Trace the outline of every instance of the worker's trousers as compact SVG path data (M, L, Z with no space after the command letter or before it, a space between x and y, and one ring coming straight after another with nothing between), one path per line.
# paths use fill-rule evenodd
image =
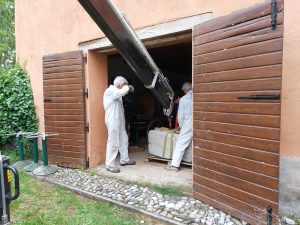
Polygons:
M125 163L129 161L128 154L128 137L127 133L125 129L125 124L124 120L114 120L114 121L106 123L107 128L108 132L108 136L106 152L106 168L109 168L114 167L114 162L118 154L118 150L120 153L120 162L121 164Z
M172 159L171 165L175 167L180 167L181 162L186 149L188 148L192 141L192 125L191 121L186 121L183 125L178 136L175 146Z

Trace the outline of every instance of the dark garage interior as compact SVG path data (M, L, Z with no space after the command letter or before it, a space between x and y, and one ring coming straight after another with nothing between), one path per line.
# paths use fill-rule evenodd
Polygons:
M174 128L177 109L177 105L175 105L172 115L169 119L164 115L161 107L149 91L144 86L126 63L119 54L108 55L108 67L109 85L113 83L114 78L117 76L122 76L126 78L130 84L135 87L135 91L122 98L126 116L126 126L129 136L129 142L131 146L138 146L143 148L146 147L147 141L147 132L157 126L161 126L165 127ZM187 81L191 82L192 78L192 47L191 43L184 43L184 44L162 47L150 49L149 52L154 61L168 79L170 84L174 91L176 96L182 97L183 93L181 89L182 84Z

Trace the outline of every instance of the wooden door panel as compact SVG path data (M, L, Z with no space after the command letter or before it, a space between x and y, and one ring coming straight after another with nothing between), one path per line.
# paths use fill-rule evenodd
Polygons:
M194 121L194 129L204 130L208 130L213 132L226 133L236 135L247 136L259 138L264 139L279 140L280 136L280 129L278 128L271 128L252 126L251 127L243 125L232 124L215 122L211 122L207 121L204 123L200 121Z
M259 90L247 91L241 91L227 92L224 96L224 92L219 92L211 93L213 92L203 93L204 91L200 93L198 93L193 96L195 101L200 102L250 102L253 100L249 99L243 99L243 101L242 101L238 98L241 96L257 95L270 94L276 94L280 95L280 91L278 91L278 87L277 89L269 91L270 90L263 91ZM263 103L269 103L280 102L280 100L271 100L265 99L267 100L261 100L258 102ZM281 78L280 80L280 84L276 83L276 82L272 83L272 86L275 86L281 84ZM232 89L234 86L234 84L232 88L229 84L228 89L230 88ZM246 83L245 85L245 90L246 88ZM196 85L195 83L194 88ZM212 87L207 86L210 88Z
M195 39L195 44L196 46L205 44L211 42L221 40L223 40L230 37L241 35L248 34L252 32L262 30L266 28L269 28L271 23L271 17L268 15L243 23L240 23L235 26L231 26L227 28L213 32L208 33L197 37ZM283 22L283 12L277 14L277 25L281 25Z
M283 0L278 0L277 5L277 29L271 30L271 5L269 0L265 2L204 23L195 27L193 31L193 83L193 125L194 131L193 150L194 196L199 199L227 212L252 224L267 224L267 207L271 206L273 210L273 222L278 224L278 194L281 100L275 96L280 96L281 92L283 29ZM273 98L261 99L269 96Z
M60 165L70 167L77 167L86 168L87 163L86 146L85 113L84 81L84 63L83 56L81 51L75 51L63 53L43 56L44 90L44 102L45 124L45 131L58 133L58 136L49 137L47 144L50 162Z
M199 103L194 102L194 110L197 111L211 112L230 113L250 114L271 115L280 115L280 103L267 103L263 104L255 102L252 104L248 102L245 101L245 103L219 102L210 102L206 103L198 102ZM244 119L247 119L246 115Z
M212 44L213 43L208 43L203 45L195 46L194 47L194 52L197 54L203 54L222 50L245 45L253 43L257 43L277 38L281 38L282 36L279 32L283 32L283 27L284 26L280 25L276 28L277 32L274 33L270 28L268 28L252 32L239 36L217 41Z
M233 81L244 80L260 78L266 78L281 77L281 66L280 64L278 65L273 65L250 68L228 71L224 71L211 73L199 74L200 75L194 74L194 82L195 84L200 83L217 82L224 81Z
M265 127L279 128L280 126L280 116L261 115L247 114L239 114L230 112L230 113L209 112L199 111L194 111L193 116L195 122L197 120L202 121L206 121L219 122L235 124L246 125L258 126Z
M246 159L272 165L278 165L279 158L279 154L277 153L268 152L262 151L255 149L247 148L239 146L234 146L229 144L211 141L212 140L206 140L195 138L194 141L194 146L196 146L200 149L204 149L220 153L224 153L228 156L232 156L241 158L246 160Z
M193 161L195 165L196 166L200 166L200 167L209 169L223 174L226 175L250 182L278 191L278 184L277 179L272 177L261 174L255 173L248 170L240 169L242 168L232 166L228 164L224 164L224 163L195 156L194 155ZM218 208L217 204L215 207Z

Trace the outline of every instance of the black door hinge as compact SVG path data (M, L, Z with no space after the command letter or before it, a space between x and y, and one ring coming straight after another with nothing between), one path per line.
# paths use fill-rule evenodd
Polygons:
M84 91L84 95L88 100L88 88L86 88L86 90Z
M267 225L272 225L272 208L273 207L269 206L267 208Z
M271 27L273 31L275 31L277 26L277 0L271 0Z
M89 132L89 123L88 121L85 127L86 132Z
M87 56L84 56L83 58L85 63L87 63Z
M86 161L86 168L89 168L89 156Z

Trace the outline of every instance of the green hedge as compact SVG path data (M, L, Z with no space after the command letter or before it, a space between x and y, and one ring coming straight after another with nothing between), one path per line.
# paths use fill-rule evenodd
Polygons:
M14 138L8 138L5 134L17 132L22 131L37 131L38 127L38 121L37 117L35 113L35 109L32 92L31 88L30 81L25 71L18 65L17 65L7 71L0 74L0 145L8 144L14 140Z

